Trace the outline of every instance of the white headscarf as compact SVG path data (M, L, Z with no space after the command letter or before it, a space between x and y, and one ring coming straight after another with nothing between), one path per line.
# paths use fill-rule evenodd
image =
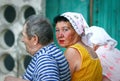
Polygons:
M84 29L89 27L87 23L81 13L69 12L65 12L67 13L64 13L60 16L63 16L68 19L71 24L77 33L80 35L84 32Z
M79 35L82 37L82 40L86 45L88 41L87 42L88 38L87 36L89 35L86 35L82 36L81 36L84 32L85 35L86 33L85 34L86 29L90 28L89 27L86 21L81 13L71 12L66 12L61 15L62 16L63 16L68 19L71 24L77 33ZM88 33L87 32L87 34L88 34Z
M110 37L106 31L101 27L96 26L92 26L85 32L87 33L91 33L91 36L89 40L91 43L99 45L106 45L107 44L110 48L114 48L117 44L117 41Z

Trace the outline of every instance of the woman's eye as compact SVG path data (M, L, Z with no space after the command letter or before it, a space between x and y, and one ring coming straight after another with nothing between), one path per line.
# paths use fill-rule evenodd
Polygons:
M59 32L58 28L57 30L56 28L56 32Z
M64 29L64 31L68 31L68 29Z

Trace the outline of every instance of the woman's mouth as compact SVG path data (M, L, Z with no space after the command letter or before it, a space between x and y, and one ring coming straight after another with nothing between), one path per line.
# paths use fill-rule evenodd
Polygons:
M64 43L64 40L59 40L59 43L62 44Z

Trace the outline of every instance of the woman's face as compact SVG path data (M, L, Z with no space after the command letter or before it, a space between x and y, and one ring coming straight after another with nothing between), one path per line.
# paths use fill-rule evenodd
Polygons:
M79 35L78 37L78 35L72 27L70 23L69 22L59 21L61 22L57 22L56 25L56 36L58 43L61 47L65 47L65 48L71 45L76 43L78 40Z
M24 41L24 43L26 47L26 51L32 55L34 54L33 51L33 46L34 48L33 42L35 42L31 39L29 39L26 33L26 25L24 25L22 33L22 39L21 39L23 43Z

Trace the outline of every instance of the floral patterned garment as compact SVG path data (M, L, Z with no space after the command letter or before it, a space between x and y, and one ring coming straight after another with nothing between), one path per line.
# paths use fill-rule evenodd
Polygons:
M112 48L110 49L108 45L104 45L104 46L99 47L96 52L98 55L100 59L102 66L103 70L103 74L107 77L112 81L120 81L120 50L119 50L116 48Z

